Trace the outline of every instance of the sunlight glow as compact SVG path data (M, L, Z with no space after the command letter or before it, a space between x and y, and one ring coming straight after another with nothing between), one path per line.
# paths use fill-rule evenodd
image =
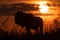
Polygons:
M39 10L41 13L45 13L48 12L48 8L49 8L46 4L48 3L46 2L41 2L39 6Z

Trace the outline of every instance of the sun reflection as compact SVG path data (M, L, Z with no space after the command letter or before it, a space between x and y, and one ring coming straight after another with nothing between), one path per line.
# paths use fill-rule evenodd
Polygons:
M48 12L49 7L45 4L47 4L47 2L40 2L39 9L39 10L41 13L45 13Z

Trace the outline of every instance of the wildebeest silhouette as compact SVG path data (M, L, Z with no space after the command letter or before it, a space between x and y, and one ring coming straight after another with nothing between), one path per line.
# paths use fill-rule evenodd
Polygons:
M34 29L38 32L36 33L40 33L38 31L38 27L40 27L40 31L42 35L43 27L43 20L39 17L35 17L31 14L28 14L21 12L18 11L15 15L15 23L22 26L22 27L26 26L27 34L29 34L30 30L30 28Z

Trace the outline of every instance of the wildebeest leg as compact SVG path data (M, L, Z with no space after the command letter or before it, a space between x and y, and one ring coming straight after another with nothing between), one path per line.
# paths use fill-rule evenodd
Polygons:
M29 37L30 33L30 27L28 26L26 28L27 34Z
M43 32L43 27L40 27L40 33L42 36Z
M39 34L38 28L36 28L37 34Z
M43 20L40 20L41 24L40 22L40 34L43 35Z

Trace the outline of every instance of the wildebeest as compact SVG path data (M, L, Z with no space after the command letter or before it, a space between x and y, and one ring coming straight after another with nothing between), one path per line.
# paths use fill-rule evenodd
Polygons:
M15 15L15 23L19 25L21 25L23 26L21 27L26 26L27 32L28 35L30 31L30 28L37 30L38 33L38 27L40 27L40 31L42 35L43 27L43 20L39 17L35 17L31 14L27 14L22 12L17 12Z

